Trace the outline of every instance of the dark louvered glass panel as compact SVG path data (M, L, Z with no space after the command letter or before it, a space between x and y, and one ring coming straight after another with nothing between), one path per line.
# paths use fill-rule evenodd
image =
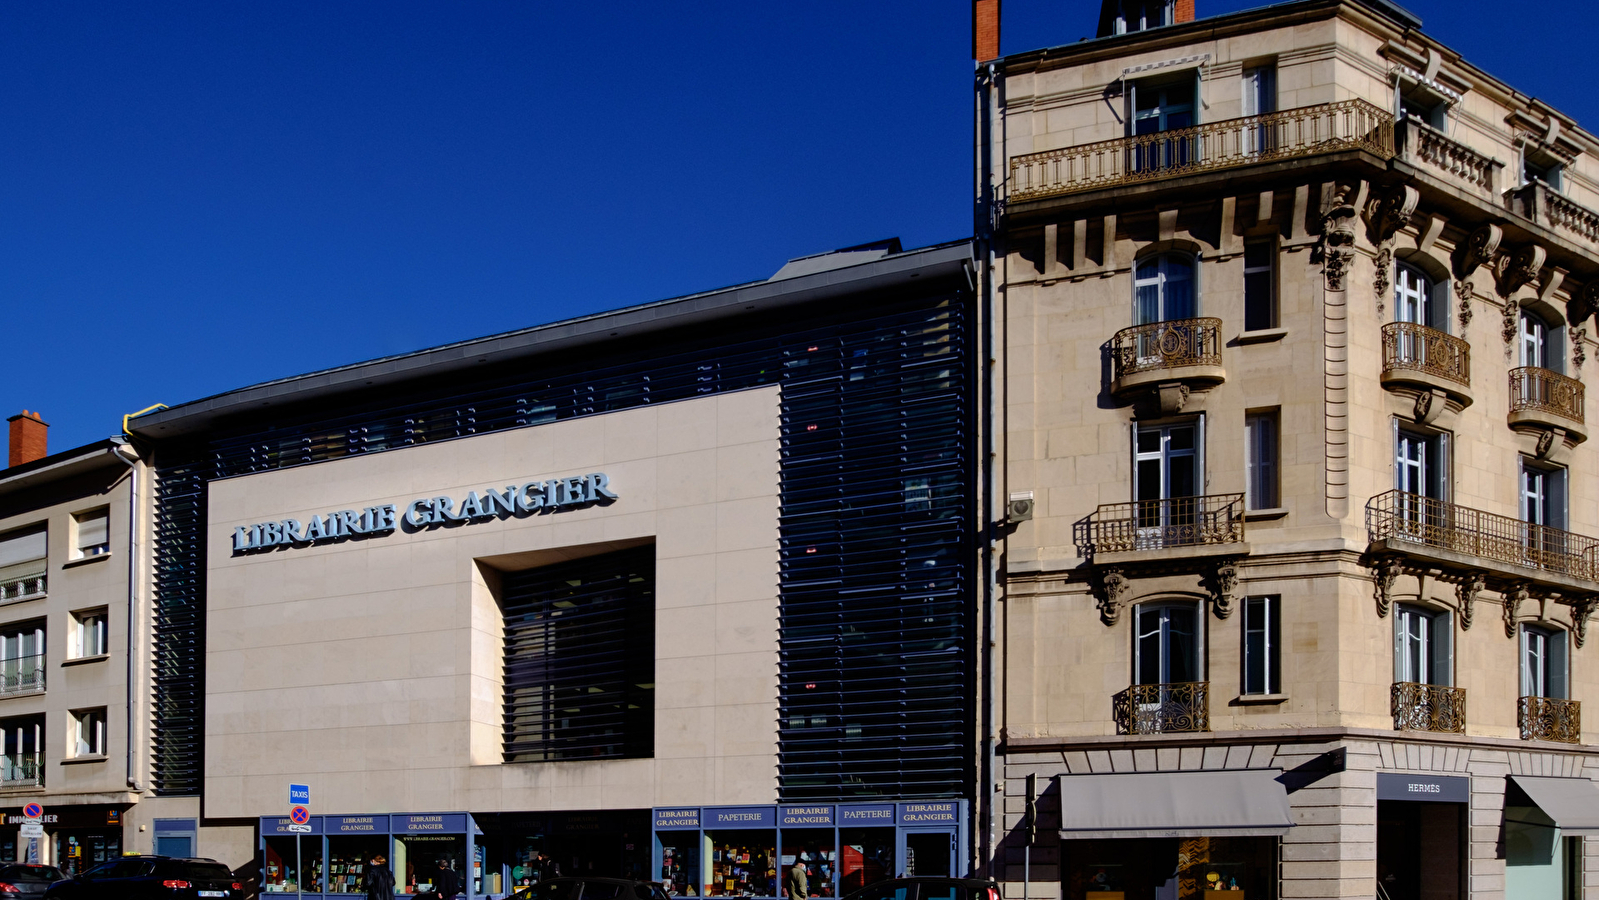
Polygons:
M651 545L503 575L502 584L505 645L504 689L506 762L649 757L653 752L654 698L654 549Z
M154 529L152 718L154 723L152 774L154 791L162 795L193 795L201 792L202 782L203 681L201 677L204 622L204 508L206 491L205 466L189 464L156 468Z

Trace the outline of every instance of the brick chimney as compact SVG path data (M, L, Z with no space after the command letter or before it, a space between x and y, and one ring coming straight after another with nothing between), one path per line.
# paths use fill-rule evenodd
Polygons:
M997 59L1000 55L1000 10L1001 0L973 0L973 58L979 63Z
M1196 16L1195 7L1196 0L1176 0L1174 14L1174 23L1177 24L1194 21Z
M48 426L37 413L24 410L21 414L9 417L9 459L8 466L13 467L44 458L47 454L47 436Z

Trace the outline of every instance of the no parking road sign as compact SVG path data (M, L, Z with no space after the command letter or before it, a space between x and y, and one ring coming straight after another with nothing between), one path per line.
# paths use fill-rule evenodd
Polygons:
M23 808L23 817L26 819L37 820L42 818L43 813L43 809L41 805L37 803L28 803Z
M303 806L293 806L290 812L291 824L287 827L292 832L309 833L311 829L309 822L310 814L307 808Z

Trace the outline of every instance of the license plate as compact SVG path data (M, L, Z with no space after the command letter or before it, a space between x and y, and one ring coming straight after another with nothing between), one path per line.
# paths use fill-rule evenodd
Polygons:
M197 892L199 897L206 898L225 898L227 895L226 891L216 890L200 890Z

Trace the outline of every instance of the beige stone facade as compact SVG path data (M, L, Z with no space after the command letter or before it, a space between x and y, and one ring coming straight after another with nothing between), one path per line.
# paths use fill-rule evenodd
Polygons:
M1458 773L1470 776L1469 839L1457 889L1433 871L1429 896L1521 897L1534 888L1507 869L1503 833L1506 774L1599 779L1596 722L1550 731L1524 709L1524 632L1565 646L1559 710L1599 701L1595 647L1582 645L1599 584L1590 548L1599 532L1599 464L1580 401L1599 274L1599 142L1568 119L1483 73L1377 4L1312 0L1002 58L982 76L989 105L978 134L1002 213L991 243L993 316L1001 347L998 495L1033 497L1032 518L1013 521L1001 546L1000 770L996 860L1009 896L1020 896L1026 775L1042 786L1089 773L1294 768L1342 748L1345 766L1288 791L1294 823L1276 848L1275 897L1375 897L1380 876L1376 773ZM1192 659L1200 695L1139 692L1141 614L1162 606L1195 611ZM1082 896L1060 811L1043 792L1030 896ZM1248 686L1245 598L1271 598L1280 681ZM1439 623L1426 677L1404 674L1401 619ZM1570 891L1599 893L1599 850L1590 839L1566 876ZM1267 449L1249 442L1260 419L1276 425ZM1524 331L1542 326L1541 347L1523 350Z

